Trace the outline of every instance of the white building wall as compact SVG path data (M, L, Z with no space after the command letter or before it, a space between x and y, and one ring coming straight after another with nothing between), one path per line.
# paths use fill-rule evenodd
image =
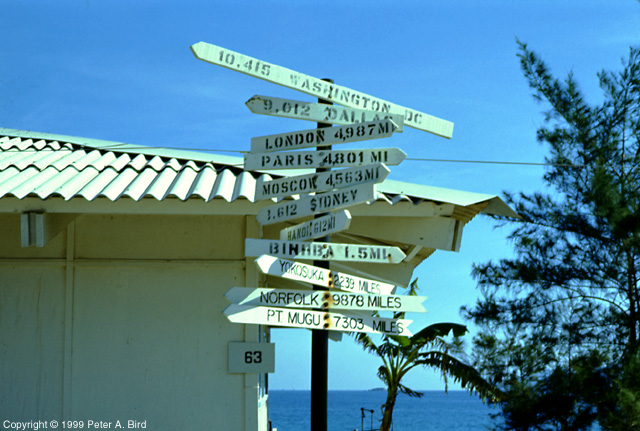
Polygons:
M188 429L203 430L262 430L266 428L265 411L256 404L248 405L245 375L227 373L228 342L246 340L244 325L229 323L221 311L229 304L222 294L231 287L245 284L243 245L246 226L244 217L183 216L131 216L83 215L44 248L20 248L18 214L0 214L0 410L4 418L18 421L41 420L87 420L111 422L113 430L118 421L126 428L128 420L146 421L147 429L164 430Z

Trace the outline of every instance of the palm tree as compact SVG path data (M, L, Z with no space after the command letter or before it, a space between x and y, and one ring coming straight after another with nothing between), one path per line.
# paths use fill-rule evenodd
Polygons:
M423 393L415 391L401 383L402 379L409 371L418 366L430 367L439 371L444 378L446 391L449 377L471 393L475 393L484 400L498 401L502 400L502 393L495 387L483 379L477 370L452 355L456 349L458 338L467 332L466 326L453 323L438 323L427 326L411 337L401 336L383 335L381 344L375 344L369 336L363 333L356 334L356 341L362 345L365 350L380 357L383 363L378 370L378 377L387 385L387 395L386 402L381 407L383 416L380 431L389 431L392 421L392 415L398 393L403 393L410 396L421 397ZM417 279L411 283L408 295L416 295L417 286ZM451 333L455 338L454 343L447 343L443 338ZM404 313L396 313L394 318L403 318Z

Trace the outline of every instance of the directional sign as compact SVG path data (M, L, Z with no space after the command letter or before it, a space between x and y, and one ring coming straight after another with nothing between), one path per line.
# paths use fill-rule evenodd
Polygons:
M383 164L379 163L377 164L351 168L341 170L287 177L269 181L265 181L261 178L257 181L255 199L265 199L275 197L284 197L299 194L303 194L344 188L364 184L368 184L381 183L391 171Z
M245 103L252 113L318 122L340 125L350 125L356 123L363 123L388 119L393 121L397 128L396 132L403 132L404 118L401 114L395 113L384 113L368 110L316 103L285 99L269 96L255 95Z
M251 138L251 152L268 152L294 150L305 148L317 147L383 138L391 136L397 127L390 119L381 120L358 124L350 124L345 126L335 127L319 128L257 137Z
M283 153L249 154L244 154L244 168L258 170L314 168L322 167L331 168L359 166L381 163L388 165L397 165L405 159L406 153L397 148L383 148L379 149L346 150L300 151Z
M453 128L453 123L412 109L406 108L372 96L282 67L259 60L236 52L203 42L199 42L191 46L191 50L198 59L296 90L320 98L349 107L371 110L384 113L398 113L405 116L406 125L451 139Z
M412 336L408 328L412 320L376 317L360 315L351 315L332 312L249 306L232 304L225 309L224 313L231 322L277 326L356 332L380 333L392 335Z
M310 242L286 241L263 239L245 238L245 256L258 256L267 254L278 257L298 259L338 261L348 261L378 263L398 263L405 258L405 254L398 247L388 246L380 246L357 244L347 244L320 242Z
M257 213L256 220L262 225L267 225L291 219L294 219L311 215L318 213L339 209L370 201L375 199L375 185L371 184L363 184L356 186L314 195L307 195L296 200L286 201L263 208Z
M373 311L413 312L427 312L421 304L427 298L420 296L396 295L381 295L322 290L299 290L263 288L234 287L225 293L225 297L232 303L241 305L268 306L291 308L314 309L326 309Z
M333 233L348 229L351 222L351 216L348 210L343 210L336 213L330 214L281 230L280 235L280 240L291 241L303 241L323 237Z
M340 289L346 291L389 295L395 291L395 285L374 280L367 279L306 264L275 257L268 255L262 255L255 261L259 269L262 273L292 280L300 281L324 287Z

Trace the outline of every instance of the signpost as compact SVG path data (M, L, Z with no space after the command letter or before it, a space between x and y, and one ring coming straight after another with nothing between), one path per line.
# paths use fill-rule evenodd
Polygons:
M249 153L244 155L244 168L250 170L264 170L318 168L324 167L328 168L351 167L382 163L386 165L399 165L406 157L406 153L396 148L382 148L378 149L331 150L313 151L298 151L287 153Z
M288 260L268 255L263 255L258 258L255 261L259 269L262 273L292 280L304 282L327 288L334 288L346 291L388 295L395 291L396 286L392 284L351 275L298 262Z
M375 111L383 113L397 113L404 115L406 125L447 138L451 138L453 130L453 123L415 110L397 105L379 98L375 97L307 75L245 55L210 44L204 42L200 42L191 46L191 50L198 59L280 85L329 101L350 107Z
M325 261L344 261L378 263L399 263L405 258L405 254L398 247L386 246L378 246L363 244L344 244L325 242L308 242L286 241L265 239L245 238L245 256L259 256L266 254L278 257L297 259L303 259Z
M279 308L259 306L259 307L231 304L223 312L231 322L303 328L352 332L359 332L378 333L390 335L411 336L408 326L413 320L387 318L368 316L343 314L334 312Z
M329 128L320 128L263 136L251 138L251 152L268 152L294 150L305 148L324 146L390 137L398 127L390 120L386 119L358 124L351 124L344 126Z
M303 241L311 239L316 239L337 232L348 229L351 222L351 214L346 210L341 211L316 218L312 220L281 230L280 235L280 240L287 241Z
M326 123L340 125L351 125L355 123L363 123L388 119L393 121L397 128L396 132L403 132L404 120L403 115L396 113L384 113L368 110L300 101L260 95L255 95L244 103L252 113L273 116Z
M337 171L332 171L288 177L278 179L269 181L257 180L255 199L265 199L275 197L284 197L299 194L313 193L317 192L350 187L362 184L366 184L381 183L391 171L383 164L379 163L377 164L345 169Z
M344 208L376 199L375 198L375 185L371 184L363 184L356 186L314 195L307 195L296 200L286 201L263 208L259 211L256 217L257 221L262 225L267 225L291 219L294 219L311 215L318 213Z
M327 309L371 311L416 312L427 312L421 304L427 298L420 296L396 295L381 295L322 290L298 290L267 288L234 287L225 293L225 297L232 303L241 305L266 306L306 309Z

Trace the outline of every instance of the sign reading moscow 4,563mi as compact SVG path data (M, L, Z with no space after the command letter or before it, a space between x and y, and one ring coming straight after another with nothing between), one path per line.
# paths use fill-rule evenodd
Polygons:
M287 177L282 178L269 181L263 181L261 176L257 182L255 195L256 199L265 199L275 197L282 197L344 188L364 184L380 183L386 178L390 171L384 164L378 163L377 164L351 168L341 170Z
M315 329L334 330L353 332L359 332L380 333L392 335L411 336L408 326L413 320L387 318L344 314L332 312L264 307L259 307L231 304L223 312L231 322Z
M398 263L406 257L399 247L332 243L322 242L303 242L263 239L245 238L245 256L259 256L266 254L277 257L297 259L336 261L348 261L378 263Z
M375 186L372 184L364 184L358 186L346 188L321 194L312 195L308 195L296 200L282 202L268 207L263 208L257 213L256 220L262 225L267 225L287 220L294 219L328 211L344 208L369 201L375 199Z

